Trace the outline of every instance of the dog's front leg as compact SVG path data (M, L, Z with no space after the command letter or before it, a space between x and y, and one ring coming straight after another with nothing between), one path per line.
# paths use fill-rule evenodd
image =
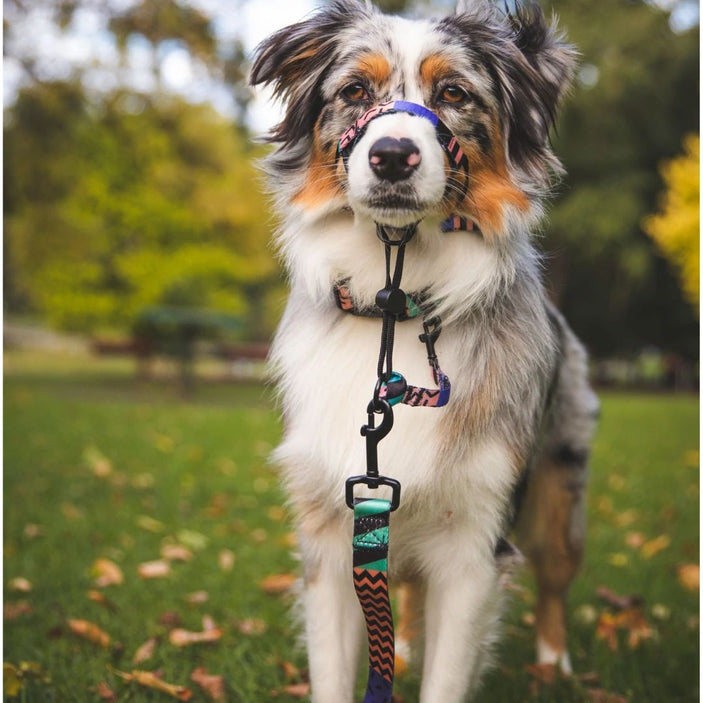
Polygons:
M486 658L484 647L496 624L499 608L498 583L495 565L492 559L485 561L475 558L471 561L456 559L460 550L448 551L445 545L437 545L436 555L446 551L444 563L433 571L428 581L425 611L426 640L420 703L460 703L466 699L467 692L475 686Z
M324 534L304 535L301 539L305 574L302 598L305 618L305 626L313 703L352 703L363 629L363 620L360 607L353 586L351 556L351 527L345 530L336 526L329 525Z

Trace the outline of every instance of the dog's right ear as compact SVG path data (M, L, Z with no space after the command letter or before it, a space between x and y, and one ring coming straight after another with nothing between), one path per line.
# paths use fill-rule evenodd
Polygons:
M274 87L274 96L281 99L285 105L286 113L283 121L272 130L269 140L290 145L311 134L318 114L322 108L321 86L328 69L335 59L341 33L360 16L368 16L372 10L369 4L363 0L335 0L321 11L305 21L283 28L262 42L255 51L255 58L250 77L250 85L269 84Z

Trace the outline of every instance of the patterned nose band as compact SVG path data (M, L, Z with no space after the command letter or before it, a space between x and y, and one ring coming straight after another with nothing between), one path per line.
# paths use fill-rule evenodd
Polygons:
M424 106L406 101L398 100L383 103L373 107L361 116L341 137L338 144L336 159L342 158L345 168L352 151L367 129L370 122L384 115L399 113L405 113L427 119L434 126L439 144L447 154L453 170L464 170L468 184L469 167L468 160L456 138L436 114Z

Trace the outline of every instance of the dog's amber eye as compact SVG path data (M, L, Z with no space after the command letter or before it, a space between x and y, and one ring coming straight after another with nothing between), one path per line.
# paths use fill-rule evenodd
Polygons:
M440 101L451 104L459 104L468 100L468 95L460 86L451 85L444 88L440 95Z
M343 97L350 101L355 102L369 99L369 95L364 85L360 83L352 83L343 88L341 93Z

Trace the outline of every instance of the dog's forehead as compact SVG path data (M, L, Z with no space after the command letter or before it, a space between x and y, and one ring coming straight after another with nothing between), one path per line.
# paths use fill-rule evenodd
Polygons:
M451 68L453 72L464 74L477 84L489 84L485 69L474 57L470 47L435 20L409 19L401 17L376 14L373 18L365 18L351 26L339 37L339 55L325 82L324 91L330 99L341 82L353 77L369 65L368 58L372 59L375 66L383 66L387 72L394 96L422 103L423 88L428 79L428 73L423 74L421 68L428 58L441 56L443 65Z

